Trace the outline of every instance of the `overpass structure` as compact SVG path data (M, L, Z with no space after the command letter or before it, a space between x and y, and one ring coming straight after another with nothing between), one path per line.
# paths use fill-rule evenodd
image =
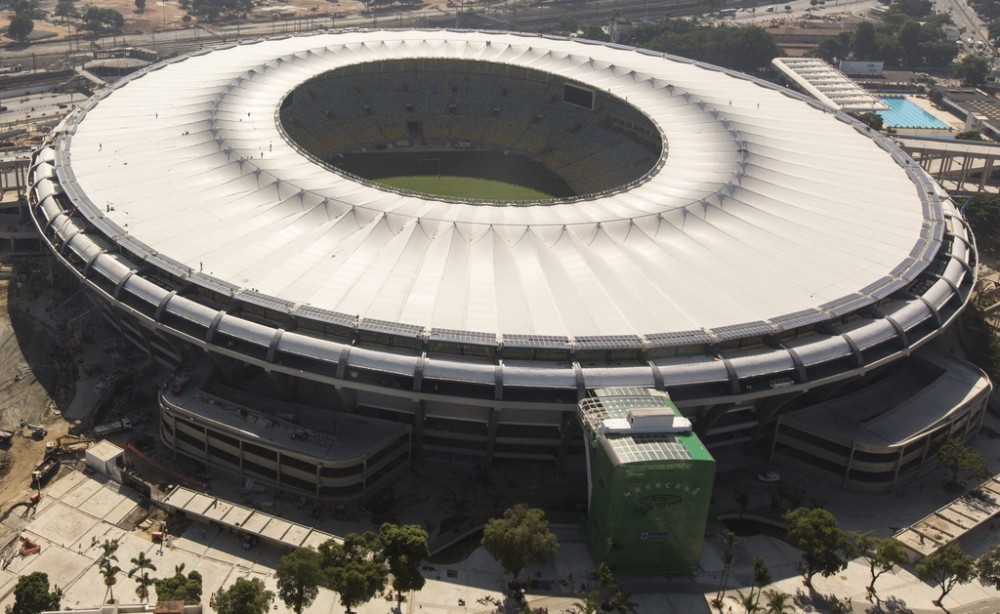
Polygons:
M906 153L941 185L951 192L1000 192L1000 144L979 141L910 137L897 137L896 141Z

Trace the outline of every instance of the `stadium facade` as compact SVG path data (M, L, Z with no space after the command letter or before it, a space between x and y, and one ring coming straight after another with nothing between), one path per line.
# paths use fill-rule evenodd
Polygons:
M972 233L951 199L889 139L794 92L748 76L667 55L606 44L534 35L468 31L356 31L231 45L158 64L118 83L69 116L35 157L30 175L32 213L54 256L123 336L178 373L162 393L163 439L180 452L296 492L334 499L365 496L414 458L464 459L489 466L500 459L582 459L584 440L576 409L591 389L627 386L666 390L716 458L749 446L767 452L779 416L879 378L947 328L964 308L974 284L977 264ZM328 162L342 152L405 148L512 151L541 161L573 187L576 197L524 203L480 202L424 197L385 188L332 168ZM305 454L291 435L322 432L325 416L347 414L381 432L367 447L327 445L318 455ZM922 422L929 441L975 424L986 398L979 393L966 409ZM242 408L218 419L199 413L197 402ZM880 486L899 479L895 476L857 477ZM265 428L284 428L290 437L269 439Z

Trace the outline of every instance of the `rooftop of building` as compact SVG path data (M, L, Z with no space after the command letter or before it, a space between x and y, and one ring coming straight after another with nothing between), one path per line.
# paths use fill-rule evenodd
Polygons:
M943 92L945 98L952 103L970 113L985 116L990 124L1000 127L1000 100L995 96L974 88L947 88Z
M913 359L900 363L900 367L883 379L853 393L782 416L782 422L805 431L821 432L825 438L845 443L866 444L873 446L899 446L937 426L952 413L966 410L969 400L990 390L990 381L982 372L968 363L937 352L924 352Z
M302 423L299 414L291 409L287 412L277 407L273 413L264 412L211 394L198 386L191 385L184 388L177 394L169 388L162 391L163 398L169 403L197 414L199 422L214 425L223 432L237 432L244 440L257 440L290 452L328 460L346 460L358 458L383 444L396 440L410 430L408 426L398 423L331 411L324 412L322 424Z
M686 429L665 428L660 430L655 426L633 433L607 429L609 422L620 422L642 414L655 418L656 409L674 419L681 418L681 413L666 392L636 387L615 387L594 390L590 396L580 402L580 416L589 437L603 446L616 464L626 464L657 461L713 460L700 440L692 431L689 424Z

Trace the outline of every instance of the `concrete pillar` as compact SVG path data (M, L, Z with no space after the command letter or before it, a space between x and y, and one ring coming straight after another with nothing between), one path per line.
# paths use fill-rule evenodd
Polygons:
M964 186L967 180L971 163L972 158L969 156L967 156L962 159L961 169L958 181L957 188L960 192L964 190Z
M413 448L418 459L422 457L423 453L425 411L424 402L415 398L414 403L414 411L413 440L414 444Z
M560 428L560 440L557 452L557 460L561 466L564 462L568 453L569 443L574 432L577 421L575 408L573 411L565 411L561 413Z
M994 161L991 157L985 158L983 170L980 180L979 187L979 191L983 191L991 175Z
M495 442L498 425L502 410L498 407L492 407L490 411L488 422L487 449L485 460L485 465L484 469L488 470L492 469L495 450Z

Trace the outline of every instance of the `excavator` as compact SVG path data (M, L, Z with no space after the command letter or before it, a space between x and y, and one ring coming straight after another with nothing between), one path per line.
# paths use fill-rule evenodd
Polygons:
M47 458L64 454L70 454L84 451L95 444L94 440L78 435L72 435L69 434L58 437L53 441L46 442L45 457Z

